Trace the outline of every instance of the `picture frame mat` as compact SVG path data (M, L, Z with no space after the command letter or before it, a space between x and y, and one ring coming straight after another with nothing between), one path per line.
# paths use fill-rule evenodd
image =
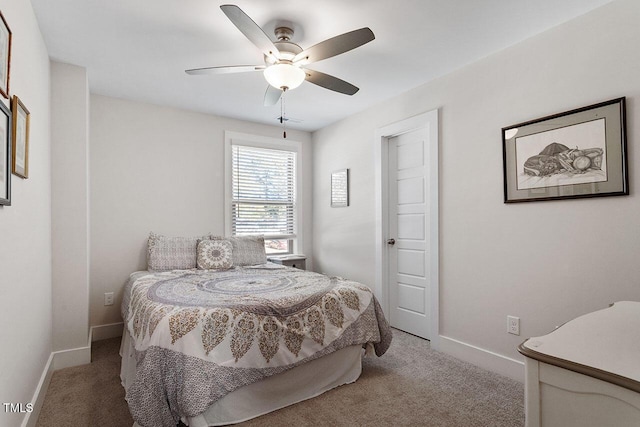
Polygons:
M608 101L553 115L507 127L502 129L503 143L504 202L508 203L525 201L548 200L568 198L622 195L628 195L628 180L626 150L626 122L625 97ZM554 130L588 123L600 119L605 119L605 129L604 156L606 175L606 180L575 184L569 180L565 183L560 181L555 185L546 187L518 189L517 185L519 172L517 162L516 143L517 139Z
M331 207L345 207L349 206L349 169L342 169L331 173Z

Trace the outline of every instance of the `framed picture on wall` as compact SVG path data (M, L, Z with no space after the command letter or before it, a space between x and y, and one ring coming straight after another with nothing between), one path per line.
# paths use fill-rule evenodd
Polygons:
M11 114L7 106L2 102L0 102L0 205L4 205L9 206L11 203L11 167L10 163L11 159Z
M509 203L606 196L629 195L628 181L626 139L625 97L502 128L503 150L504 203Z
M12 172L17 175L23 178L28 178L29 152L29 139L30 113L18 97L14 95L12 99L12 138Z
M12 34L6 21L1 12L0 13L0 86L0 92L5 98L9 98L9 84L10 68L11 46Z
M331 178L331 207L345 207L349 206L349 169L343 169L332 173Z

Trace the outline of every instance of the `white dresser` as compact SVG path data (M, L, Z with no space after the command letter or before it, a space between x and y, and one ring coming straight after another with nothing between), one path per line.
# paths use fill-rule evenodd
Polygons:
M568 322L545 336L530 338L519 346L518 350L525 356L525 410L527 427L640 427L640 302L616 302L611 307L582 316Z

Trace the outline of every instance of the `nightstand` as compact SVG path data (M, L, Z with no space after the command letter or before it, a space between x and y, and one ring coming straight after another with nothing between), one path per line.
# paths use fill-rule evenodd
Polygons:
M271 256L267 257L268 261L278 264L303 270L306 270L306 255L281 255L279 256Z

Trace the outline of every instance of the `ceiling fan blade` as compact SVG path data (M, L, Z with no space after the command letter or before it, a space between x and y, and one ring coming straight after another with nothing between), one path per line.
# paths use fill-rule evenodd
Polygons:
M375 39L373 32L367 27L345 33L326 40L315 45L301 52L294 57L293 62L302 61L301 64L307 64L323 60L340 54L356 48L365 44Z
M260 71L265 69L266 67L262 65L240 65L238 66L224 66L210 67L191 69L185 70L186 73L190 75L215 75L219 74L240 73L245 72Z
M279 56L279 52L272 41L254 21L236 5L228 5L221 5L220 7L225 14L231 21L253 44L259 48L262 53L275 59Z
M271 106L276 104L279 100L282 94L282 90L276 88L270 85L268 85L264 98L264 105L267 106Z
M305 69L306 76L306 80L321 87L341 93L348 95L353 95L359 91L359 88L345 81L330 75L309 69Z

